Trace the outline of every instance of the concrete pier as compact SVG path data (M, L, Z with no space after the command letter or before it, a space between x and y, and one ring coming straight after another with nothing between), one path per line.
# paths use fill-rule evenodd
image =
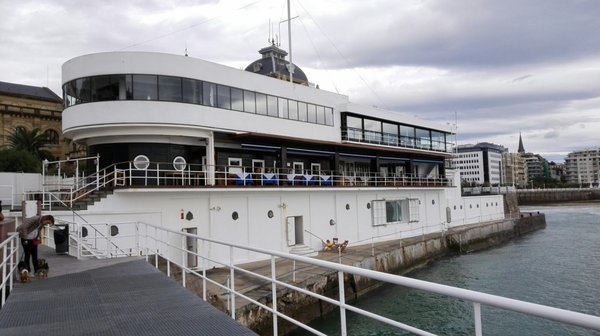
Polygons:
M491 222L455 227L444 233L433 233L415 237L372 244L350 246L341 255L336 252L321 252L316 258L394 274L402 274L440 257L458 253L467 253L499 245L519 236L545 227L545 215L538 213L513 213L511 218ZM287 260L278 260L277 265L277 278L313 292L334 298L338 298L338 285L337 272L313 266L293 263ZM278 288L277 309L303 322L307 323L338 308L315 298L284 288ZM236 298L236 320L261 335L270 335L272 331L272 314L245 300ZM236 276L235 288L253 299L270 306L272 302L270 288L271 284L244 276ZM381 283L357 276L347 275L345 279L346 285L346 300L350 301L381 285ZM209 285L207 299L222 310L227 312L229 298L223 290ZM270 263L266 261L237 266L270 277ZM214 269L207 273L210 278L223 284L227 282L229 272L224 269ZM200 280L187 277L187 288L198 293L202 293L202 285ZM294 329L294 325L279 318L279 333L283 334ZM171 267L171 274L178 279L180 274Z

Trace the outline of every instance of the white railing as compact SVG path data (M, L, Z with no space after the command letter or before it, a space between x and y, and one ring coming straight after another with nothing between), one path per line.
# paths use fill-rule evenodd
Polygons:
M53 184L49 182L44 184L43 208L47 209L55 205L72 207L75 202L84 198L98 190L108 187L208 187L293 187L412 187L443 188L452 187L452 180L442 176L429 177L401 174L382 174L375 172L360 172L349 173L321 170L316 171L308 169L298 170L287 168L261 168L241 166L211 166L187 163L176 168L173 163L155 162L149 162L144 169L137 169L132 161L114 164L87 176L80 174L68 184ZM44 181L51 181L53 177L44 175Z
M0 293L1 297L0 302L0 307L3 307L6 301L7 294L13 289L14 281L18 271L17 266L19 258L19 236L17 232L9 233L7 238L0 245L1 261L0 265L2 274L2 279L0 285Z
M207 299L207 285L215 286L228 294L228 310L232 317L236 319L236 298L244 299L271 313L273 317L273 334L278 335L278 319L283 319L313 334L324 335L323 333L281 312L277 306L277 289L284 289L297 292L337 306L340 312L341 335L347 335L346 318L346 311L350 311L418 335L434 335L428 332L356 307L345 302L346 285L343 278L346 274L358 276L394 285L407 287L448 296L473 303L475 333L482 336L481 304L486 305L592 329L600 330L600 317L526 302L483 293L365 269L317 259L219 241L140 222L128 222L115 224L94 224L107 226L114 225L123 229L123 236L119 238L119 251L129 251L130 255L154 256L154 264L158 268L158 257L165 258L167 265L167 275L171 276L171 263L183 270L181 274L182 286L186 286L187 276L197 276L202 282L202 298ZM339 299L335 299L296 286L283 280L282 270L278 275L277 264L285 260L323 268L337 274L339 287ZM267 305L254 299L235 288L235 281L229 281L225 285L210 278L207 273L207 269L214 267L227 269L230 279L234 279L238 276L252 277L264 282L271 290L272 304ZM270 273L265 275L257 273L234 264L235 253L253 253L264 255L265 263L270 262ZM210 256L207 252L218 248L227 255L218 260ZM186 239L196 241L197 249L192 251L187 248ZM200 261L199 267L188 267L190 257ZM117 237L111 237L113 244Z

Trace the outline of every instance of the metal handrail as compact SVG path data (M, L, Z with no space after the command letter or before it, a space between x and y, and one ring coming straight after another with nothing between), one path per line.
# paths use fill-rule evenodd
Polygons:
M8 233L8 237L0 244L1 258L0 266L2 274L0 285L0 292L1 296L0 303L0 307L3 307L6 301L7 293L13 290L15 276L18 271L17 267L19 259L19 236L17 232Z
M186 274L193 274L203 281L203 297L206 301L207 282L226 290L231 296L229 309L232 317L235 318L235 297L241 297L273 313L274 334L277 334L277 318L282 318L317 335L323 334L290 317L277 310L276 297L277 287L283 287L339 306L342 329L341 334L347 336L345 317L345 311L349 310L362 315L420 335L433 335L430 333L372 313L346 303L344 299L345 291L344 274L352 274L387 283L444 295L472 302L474 311L474 322L477 335L482 335L481 318L481 304L487 305L592 329L600 330L600 317L546 306L455 287L360 268L342 264L269 250L235 244L169 229L142 222L130 222L121 224L135 224L135 254L155 255L155 266L158 267L158 255L167 260L167 271L169 275L171 263L182 269L182 285L186 287ZM338 274L340 296L338 300L315 293L278 279L276 275L275 258L324 268ZM271 284L274 305L269 306L255 300L234 288L235 281L231 281L228 287L208 278L206 274L207 263L213 263L229 270L230 278L235 279L236 271L252 276ZM271 260L271 276L265 276L237 266L233 262L236 249L265 255L265 260ZM229 261L211 259L207 254L209 243L224 246L229 249ZM202 260L200 270L187 267L188 255L194 255ZM202 251L198 252L188 250L185 243L186 238L196 239L200 244Z

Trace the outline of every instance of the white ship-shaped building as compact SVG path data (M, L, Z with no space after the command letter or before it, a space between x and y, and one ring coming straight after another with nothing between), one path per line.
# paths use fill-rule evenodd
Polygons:
M394 239L447 229L452 226L504 218L502 196L460 198L459 175L446 165L452 155L451 130L449 126L425 121L409 115L352 103L347 96L312 87L303 71L295 65L293 75L294 83L290 82L286 52L272 45L260 50L262 58L250 64L244 71L190 57L148 52L110 52L81 56L70 60L63 65L63 92L64 96L63 131L66 137L88 146L88 156L98 158L81 170L86 182L75 185L68 200L77 201L105 188L114 192L77 213L89 223L120 223L142 221L219 240L287 252L305 253L322 249L322 240L336 238L358 244ZM253 260L255 256L248 254L235 255L236 262ZM217 259L226 253L215 248L210 254ZM128 229L121 227L117 231L124 236ZM64 218L76 218L69 212L64 212Z

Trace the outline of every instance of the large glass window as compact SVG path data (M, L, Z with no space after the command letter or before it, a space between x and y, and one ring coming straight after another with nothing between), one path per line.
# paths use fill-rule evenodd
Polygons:
M264 94L256 93L256 112L259 114L266 115L267 113L267 96Z
M416 134L417 147L424 149L430 149L431 147L431 142L430 131L425 129L417 128L416 129L415 135Z
M333 126L333 110L332 108L328 108L326 107L325 109L325 113L326 125Z
M440 151L446 151L446 146L445 135L443 132L435 131L431 131L432 149Z
M288 119L289 115L288 108L288 100L283 98L278 98L279 117L282 118Z
M381 143L382 139L382 135L381 132L382 128L381 124L382 124L380 121L372 120L365 118L364 121L364 136L366 141L377 143Z
M332 108L264 94L232 87L186 78L160 75L122 74L93 76L73 80L63 85L63 96L65 107L69 107L76 104L99 101L118 100L154 100L198 104L232 110L259 114L288 119L333 126L334 116Z
M159 96L159 100L164 101L182 102L182 86L181 77L162 76L158 76L159 90L158 88Z
M92 97L92 101L100 101L117 100L118 94L118 87L116 93L114 89L110 84L110 76L106 75L104 76L96 76L92 78L91 87Z
M316 112L316 106L312 104L307 104L308 110L308 122L312 123L316 123L317 119Z
M242 90L234 88L231 88L231 109L239 111L244 111L244 107L243 92Z
M298 102L293 100L290 100L289 103L289 119L296 120L298 119Z
M398 144L398 125L394 124L387 123L383 123L382 125L383 131L383 140L384 144L389 145L397 146Z
M202 102L202 82L197 80L183 78L182 82L183 100L184 103L201 104Z
M318 106L316 107L317 115L317 123L320 124L325 124L325 108L322 106Z
M157 87L157 75L133 75L133 99L138 100L157 100L158 96Z
M267 96L268 109L268 115L271 116L278 116L277 97L271 96Z
M244 110L245 112L256 113L256 102L255 93L250 91L244 91Z
M298 108L299 120L302 121L306 121L308 120L307 113L307 104L303 102L298 102Z
M217 99L218 107L221 108L227 109L231 109L231 96L230 87L221 85L218 85L217 90Z
M215 107L217 103L217 91L216 84L204 82L203 85L203 105Z
M408 147L414 147L415 145L415 131L414 127L408 126L400 125L401 146Z

